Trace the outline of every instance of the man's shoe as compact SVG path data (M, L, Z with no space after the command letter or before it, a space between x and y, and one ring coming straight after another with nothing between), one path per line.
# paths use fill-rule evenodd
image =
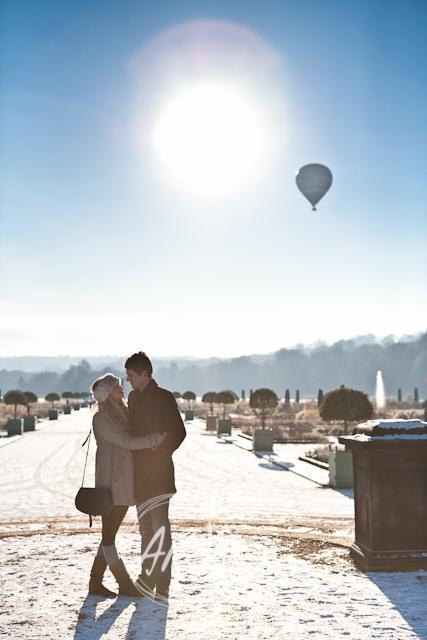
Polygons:
M114 598L118 595L116 593L109 590L102 584L102 580L107 566L105 559L101 556L96 556L91 569L89 587L89 594L94 595L98 595L110 598Z

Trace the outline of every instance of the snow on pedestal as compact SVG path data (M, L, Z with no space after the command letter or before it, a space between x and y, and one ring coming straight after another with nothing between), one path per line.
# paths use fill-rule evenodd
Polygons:
M400 437L404 438L417 436L427 437L427 423L419 419L400 420L386 419L380 419L378 420L370 420L364 423L359 424L353 431L353 435L358 436L364 435L369 438L357 438L360 440L365 440L378 437L393 437L393 439Z

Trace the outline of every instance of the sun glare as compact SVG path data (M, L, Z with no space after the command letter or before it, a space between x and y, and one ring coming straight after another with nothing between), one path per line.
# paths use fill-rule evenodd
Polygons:
M271 154L272 133L269 129L268 116L254 98L230 85L213 81L196 84L171 98L160 111L154 125L152 138L156 155L167 174L177 185L196 194L207 196L220 196L235 192L258 181L265 173Z

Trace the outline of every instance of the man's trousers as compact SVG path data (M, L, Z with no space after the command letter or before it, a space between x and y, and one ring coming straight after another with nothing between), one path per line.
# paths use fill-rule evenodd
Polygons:
M157 593L167 594L171 578L172 550L171 530L169 518L169 505L170 497L166 498L137 504L139 527L142 539L141 548L142 562L141 573L137 581L140 587L151 590L157 587Z

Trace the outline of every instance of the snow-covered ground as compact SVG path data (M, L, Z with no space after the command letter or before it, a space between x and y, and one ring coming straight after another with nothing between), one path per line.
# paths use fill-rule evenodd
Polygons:
M2 497L0 509L1 599L0 636L20 640L77 638L87 640L100 638L146 640L189 640L202 638L208 640L333 638L405 640L416 638L427 640L427 623L424 613L427 600L427 572L363 574L356 570L347 555L352 540L353 504L350 492L338 492L322 487L203 432L199 422L188 426L188 437L174 456L178 491L171 504L174 547L173 575L169 608L144 598L136 602L124 597L109 601L87 595L88 574L100 534L98 518L89 530L86 517L76 512L73 501L80 482L84 459L81 445L90 424L90 413L82 410L0 449ZM139 572L139 536L132 507L118 535L118 546L132 576ZM94 442L92 446L88 484L93 478ZM114 581L108 576L105 583L114 589Z
M291 515L329 515L353 517L353 502L346 494L323 488L306 479L297 476L217 438L214 434L203 431L200 420L187 424L188 437L174 455L178 492L171 502L171 518L252 518L282 521ZM82 410L69 416L61 416L60 420L38 432L28 432L20 440L0 449L2 498L0 518L75 515L74 497L81 483L86 448L80 447L89 430L91 415L88 410ZM93 483L94 473L95 444L92 437L86 480L88 487Z

